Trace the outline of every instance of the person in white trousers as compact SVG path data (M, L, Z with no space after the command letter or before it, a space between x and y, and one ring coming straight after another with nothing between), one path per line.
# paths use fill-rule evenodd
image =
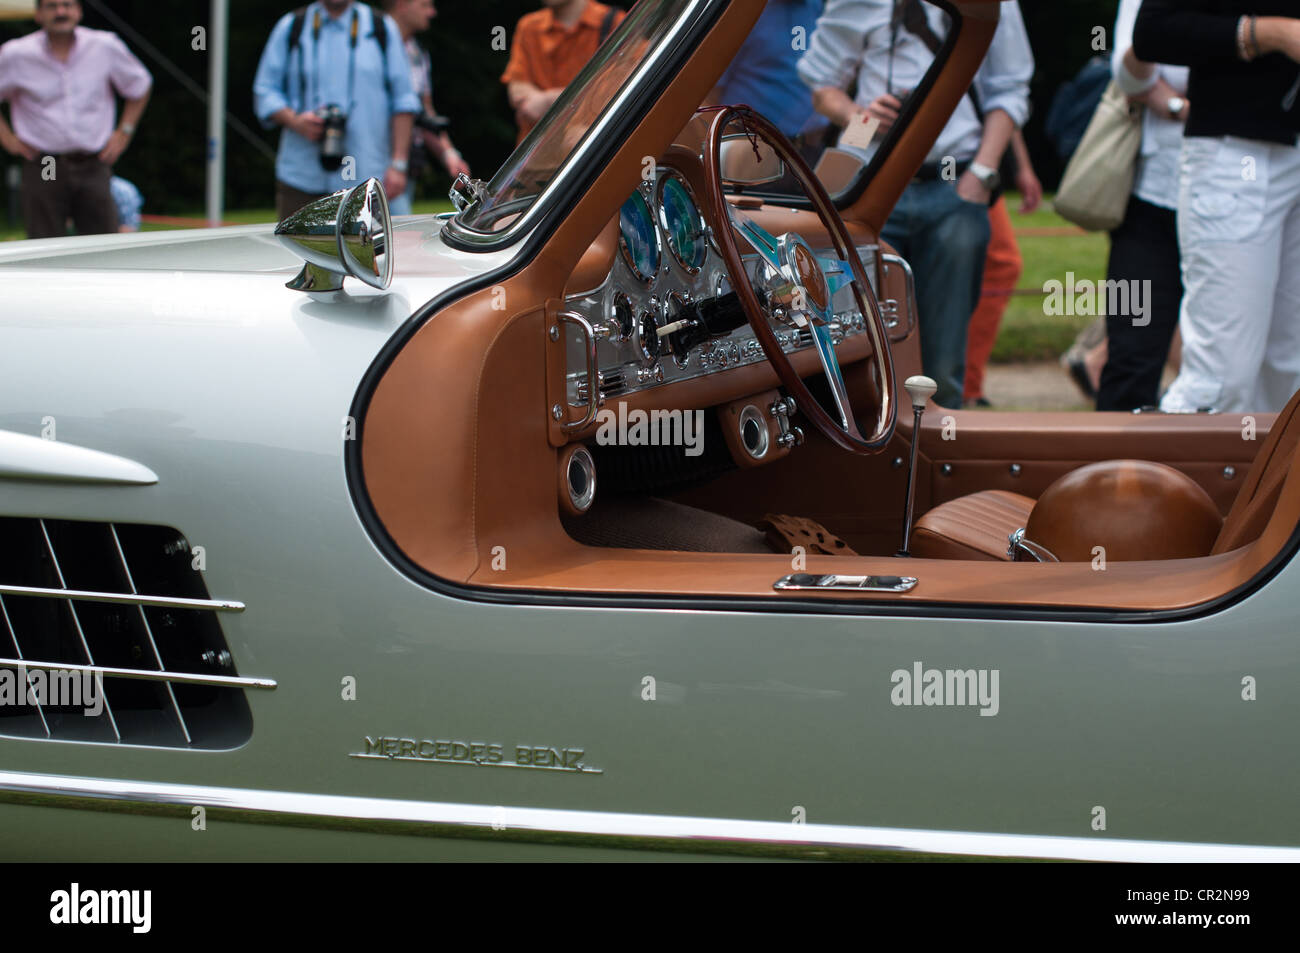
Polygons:
M1288 0L1145 0L1134 31L1134 50L1141 60L1188 64L1190 110L1179 165L1178 233L1185 290L1180 315L1183 351L1181 371L1160 402L1163 411L1271 412L1280 410L1300 386L1300 147L1300 110L1296 102L1300 87L1300 14Z

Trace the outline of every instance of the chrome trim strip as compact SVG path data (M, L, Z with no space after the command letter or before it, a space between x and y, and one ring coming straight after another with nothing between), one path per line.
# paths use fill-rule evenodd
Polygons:
M0 771L0 802L190 818L193 806L204 806L212 817L231 820L405 835L535 842L556 845L815 859L847 859L888 856L915 859L915 855L1133 862L1300 862L1300 848L1014 834L919 830L642 814L475 805L61 776Z
M49 662L26 659L0 658L0 668L10 668L51 671L83 672L108 677L119 677L140 680L237 688L276 689L277 681L268 678L210 675L162 670L142 670L59 662Z
M0 596L22 596L120 604L229 612L243 612L246 606L241 602L230 600L210 600L142 595L129 593L113 593L93 591L0 585Z

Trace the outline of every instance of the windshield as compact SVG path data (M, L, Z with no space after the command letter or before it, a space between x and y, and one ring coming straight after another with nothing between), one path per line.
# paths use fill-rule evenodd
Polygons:
M475 201L457 217L458 226L476 232L497 236L531 208L568 160L599 135L603 122L612 116L621 93L631 88L635 71L661 51L674 33L680 33L688 18L683 15L706 5L705 0L640 0L574 81L570 83L538 125L533 128Z

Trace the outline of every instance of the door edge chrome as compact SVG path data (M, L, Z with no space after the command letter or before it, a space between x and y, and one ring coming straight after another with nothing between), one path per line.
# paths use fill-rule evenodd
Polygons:
M868 827L734 819L478 805L50 775L4 771L0 773L0 803L189 818L195 806L204 807L212 819L360 832L542 843L551 845L807 859L918 859L918 855L970 858L1143 862L1300 862L1300 848L1242 845Z

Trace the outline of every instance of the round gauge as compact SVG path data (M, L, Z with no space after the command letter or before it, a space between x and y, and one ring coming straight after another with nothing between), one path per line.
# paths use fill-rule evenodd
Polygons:
M631 301L626 294L620 293L615 296L613 303L612 316L614 325L617 329L619 341L626 341L630 339L636 330L636 318Z
M642 312L639 319L638 343L641 354L647 364L652 364L658 359L661 350L660 339L658 333L658 322L653 308Z
M692 274L697 273L703 265L707 254L707 229L703 218L684 180L675 174L667 174L661 182L659 197L659 216L669 250L682 268Z
M629 197L620 210L620 236L619 247L626 264L641 281L648 284L653 281L658 271L660 258L659 238L647 203L643 194L638 190Z

